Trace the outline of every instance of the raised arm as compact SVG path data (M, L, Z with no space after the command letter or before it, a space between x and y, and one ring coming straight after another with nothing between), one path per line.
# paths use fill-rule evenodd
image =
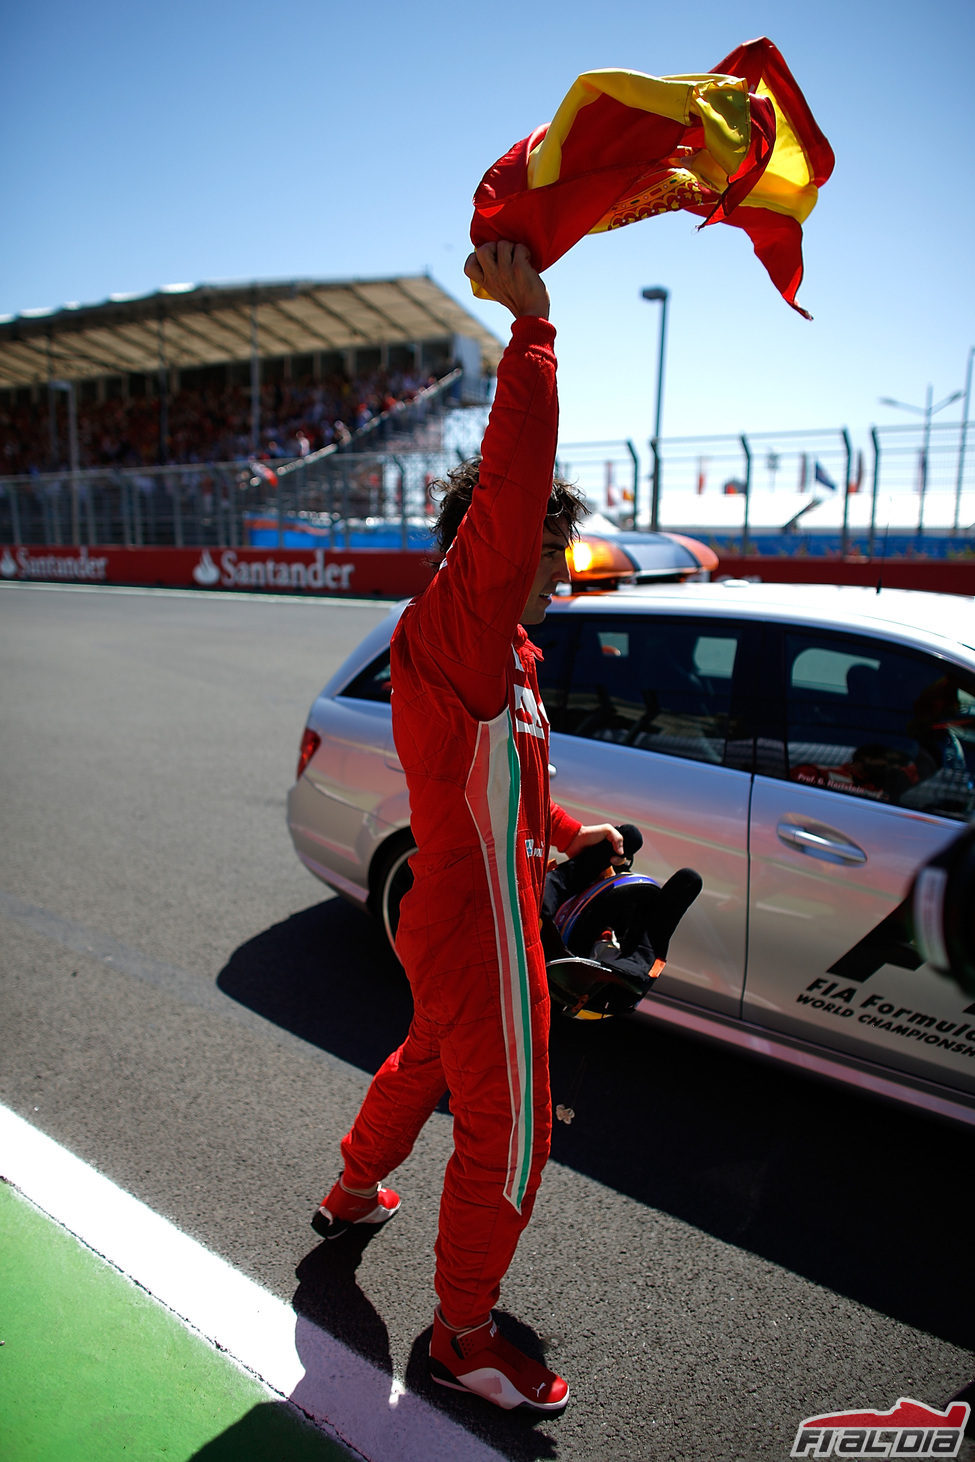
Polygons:
M498 369L497 390L483 440L472 501L435 579L416 605L424 649L456 690L469 711L480 720L496 715L504 703L513 639L539 564L545 515L552 489L558 424L554 330L548 319L549 294L523 246L501 242L482 245L465 265L470 277L482 279L513 315L511 338Z

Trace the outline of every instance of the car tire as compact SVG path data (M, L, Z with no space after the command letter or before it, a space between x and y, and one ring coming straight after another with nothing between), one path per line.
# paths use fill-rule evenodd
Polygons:
M382 863L376 881L376 910L391 949L395 950L395 936L398 925L400 900L412 885L413 880L409 860L416 851L416 846L412 840L400 843L389 850Z

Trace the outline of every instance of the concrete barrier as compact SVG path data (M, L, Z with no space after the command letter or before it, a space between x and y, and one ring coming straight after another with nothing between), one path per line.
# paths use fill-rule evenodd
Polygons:
M431 556L416 550L370 549L313 549L202 547L190 548L154 547L0 545L0 579L23 581L166 587L401 599L422 591L435 568ZM758 578L767 582L854 584L975 595L975 561L721 555L711 577Z
M353 597L405 598L419 592L429 580L434 565L423 553L375 549L350 550L205 547L194 548L89 546L0 545L0 579L22 581L254 591Z
M756 578L766 582L786 583L848 584L922 590L971 596L975 594L975 560L941 560L820 557L772 556L719 554L718 567L712 572L712 578L727 577Z

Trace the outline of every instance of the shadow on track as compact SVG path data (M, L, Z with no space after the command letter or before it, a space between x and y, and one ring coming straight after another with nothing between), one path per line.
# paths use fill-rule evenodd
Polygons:
M372 1074L405 1036L413 1010L408 982L375 923L335 898L306 909L254 937L236 950L218 977L217 986L227 995L285 1029Z
M975 1150L972 1134L633 1019L598 1023L555 1022L551 1050L553 1102L570 1104L577 1114L571 1125L555 1124L551 1157L565 1166L891 1317L964 1348L970 1346L974 1298L966 1179ZM341 1059L372 1073L403 1038L412 1012L409 990L375 923L335 898L297 914L240 947L218 977L223 993Z
M390 1379L393 1372L388 1331L379 1314L358 1285L357 1270L367 1246L375 1236L376 1229L359 1229L347 1233L336 1243L320 1243L307 1253L296 1268L297 1287L292 1302L296 1315L327 1331ZM299 1344L299 1354L309 1370L310 1363Z

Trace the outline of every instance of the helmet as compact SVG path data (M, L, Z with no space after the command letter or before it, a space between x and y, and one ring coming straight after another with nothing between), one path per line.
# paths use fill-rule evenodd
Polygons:
M588 954L595 930L615 929L630 922L648 901L644 890L660 890L657 881L643 874L625 873L603 877L560 905L553 917L553 921L567 947L577 954Z
M701 877L692 869L681 869L662 886L650 877L626 871L604 876L564 901L555 910L551 918L567 956L548 959L547 974L553 1005L569 1018L600 1019L632 1011L649 990L664 967L673 930L702 887Z

